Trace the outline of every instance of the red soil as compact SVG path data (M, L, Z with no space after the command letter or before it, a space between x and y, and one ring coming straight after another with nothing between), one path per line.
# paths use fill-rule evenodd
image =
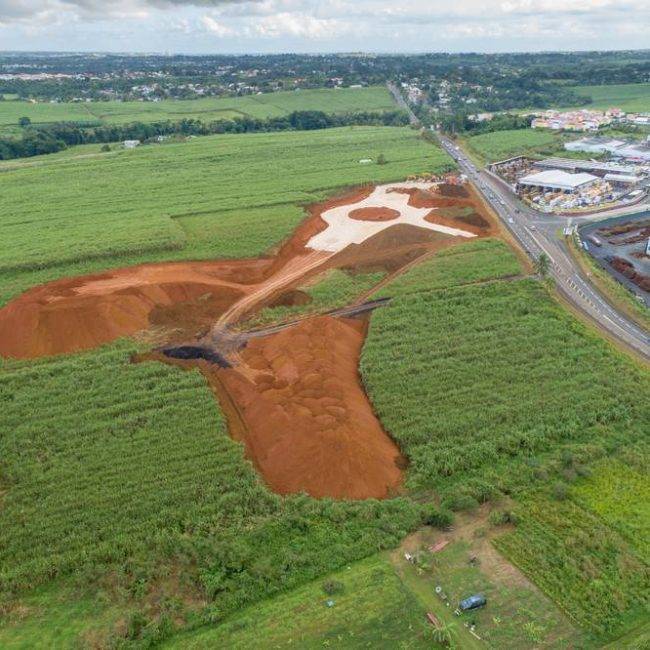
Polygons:
M464 187L444 184L434 188L430 191L417 188L396 188L394 191L410 195L408 205L418 208L432 208L431 212L424 218L428 222L465 230L479 236L486 236L496 233L496 228L491 218L487 214L481 201ZM471 214L466 216L451 217L441 213L443 209L452 208L456 209L470 206L475 211Z
M119 269L105 273L55 281L29 290L0 310L0 357L31 358L89 349L123 336L128 336L157 324L179 329L182 336L192 334L214 321L246 294L264 293L271 278L279 275L278 289L282 288L282 269L290 269L293 274L300 270L301 256L306 254L305 243L328 225L320 218L321 212L337 205L353 204L367 197L373 188L368 186L347 193L334 199L308 207L311 217L305 220L273 257L219 262L175 263L143 265ZM275 285L270 285L268 293L272 293ZM313 259L304 264L313 264Z
M89 349L123 336L131 335L154 324L171 325L182 328L185 320L213 319L244 294L246 287L225 282L218 277L223 265L219 263L182 263L138 266L96 275L56 281L29 290L0 310L0 355L18 358L32 358ZM173 305L184 305L187 309L177 312L179 319L173 319Z
M477 226L459 218L450 218L442 215L437 210L433 210L424 218L427 222L464 230L465 231L470 232L478 236L486 236L486 228Z
M400 215L399 211L390 208L382 207L366 207L353 210L348 214L349 218L362 221L374 221L381 222L390 221L398 218Z
M240 431L249 456L272 489L281 494L305 492L315 497L352 498L384 498L394 493L401 483L405 462L397 447L385 433L370 406L359 380L357 367L361 348L365 337L364 322L356 320L319 317L265 338L252 340L241 355L246 365L257 372L254 380L247 379L235 369L218 369L201 365L212 381L220 381L236 404L245 425Z

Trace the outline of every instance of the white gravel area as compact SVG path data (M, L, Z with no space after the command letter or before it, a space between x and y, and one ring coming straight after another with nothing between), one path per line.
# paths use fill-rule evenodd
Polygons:
M368 197L356 203L332 208L322 213L321 217L329 224L325 230L311 238L306 246L314 250L337 252L342 250L351 244L358 244L387 228L400 224L407 224L459 237L474 238L475 234L459 229L427 222L424 218L433 210L429 208L415 208L408 205L409 194L389 191L395 188L407 188L430 189L433 183L419 182L402 182L377 186ZM349 215L352 211L364 208L388 208L398 211L400 216L388 221L363 221L350 218Z

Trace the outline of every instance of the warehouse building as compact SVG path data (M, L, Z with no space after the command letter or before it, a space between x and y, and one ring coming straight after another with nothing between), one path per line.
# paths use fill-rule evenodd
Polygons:
M608 174L604 177L604 181L608 182L614 187L618 189L628 188L632 188L636 186L643 180L639 177L634 175Z
M549 158L547 159L533 162L533 166L538 169L545 170L562 170L573 174L580 173L587 173L602 177L610 173L628 175L635 175L638 168L634 165L627 165L615 163L559 158Z
M560 192L572 194L588 188L598 181L599 177L586 173L577 173L573 174L560 170L553 169L531 174L530 174L519 179L517 183L519 191L524 188L539 190L545 192Z
M597 154L608 154L614 157L642 163L650 163L650 140L643 142L636 142L628 140L620 140L612 138L598 137L593 137L589 138L584 138L563 144L566 151L583 152Z

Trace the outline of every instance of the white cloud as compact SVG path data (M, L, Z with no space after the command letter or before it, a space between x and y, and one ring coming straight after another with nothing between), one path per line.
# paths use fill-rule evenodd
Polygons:
M201 16L200 22L207 32L219 37L227 37L235 35L235 30L230 27L219 22L214 18L208 15Z
M61 42L66 50L95 41L97 49L111 49L112 41L108 35L143 34L135 44L141 50L176 48L183 51L234 51L301 51L362 49L380 51L470 50L611 48L648 47L646 26L650 23L650 0L474 0L400 0L399 4L389 0L0 0L0 44L1 48L51 49ZM94 38L101 28L107 34L105 40ZM37 32L42 35L39 40L30 36Z
M322 19L306 14L284 12L266 16L255 21L249 28L252 33L265 38L278 38L287 36L310 39L321 39L330 37L334 34L344 34L349 27L340 21L332 19Z

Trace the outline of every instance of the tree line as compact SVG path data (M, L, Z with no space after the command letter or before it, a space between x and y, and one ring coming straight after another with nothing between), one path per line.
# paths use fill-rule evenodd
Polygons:
M295 111L285 116L260 119L244 116L231 119L206 122L192 118L175 121L163 121L148 123L137 122L121 125L63 122L34 125L21 122L24 126L21 138L0 138L0 161L58 152L73 145L117 142L128 140L150 141L162 136L180 135L195 136L220 134L311 130L357 125L404 126L408 124L408 118L404 112L396 110L383 112L353 112L342 114L329 114L322 111Z

